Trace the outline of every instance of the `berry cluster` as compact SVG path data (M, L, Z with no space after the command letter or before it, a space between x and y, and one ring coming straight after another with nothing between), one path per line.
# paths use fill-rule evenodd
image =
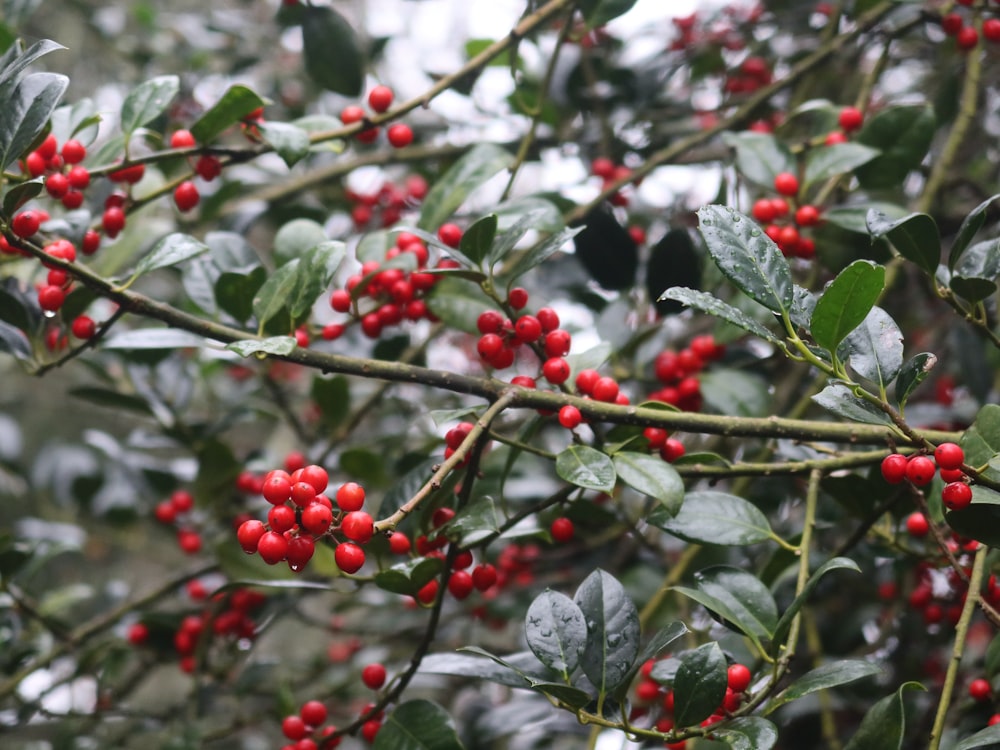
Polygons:
M194 509L194 496L186 490L175 490L169 498L158 503L154 509L154 516L158 522L168 525L177 525L177 543L181 550L188 554L196 554L202 549L202 539L200 534L192 528L193 524L189 522L189 515ZM178 524L179 517L185 521Z
M717 343L712 335L706 334L693 337L687 347L677 352L670 350L663 351L654 359L653 368L655 376L664 386L649 395L649 399L666 403L685 411L700 411L703 400L697 375L708 363L719 360L725 353L724 345Z
M388 86L378 85L369 92L368 99L368 104L374 113L385 113L391 105L394 98L394 93ZM396 148L402 148L412 144L414 137L413 131L408 124L402 123L394 123L387 128L386 135L390 145ZM349 105L340 112L340 119L343 124L348 125L366 120L367 115L363 107L356 105ZM359 142L367 144L372 143L378 138L380 127L373 125L369 125L358 132L355 136Z
M355 228L360 231L376 224L384 228L393 227L400 219L404 209L414 207L420 204L426 196L429 188L427 181L419 174L407 176L402 186L389 181L385 182L375 193L361 193L348 189L345 196L351 205L351 218Z
M484 363L495 369L505 369L513 365L516 357L516 350L525 344L537 344L545 358L540 372L551 384L560 385L570 377L570 367L563 358L570 351L571 335L559 327L560 321L558 314L552 308L540 308L535 315L523 314L513 322L494 309L485 311L477 318L477 327L481 335L477 343L477 352ZM509 290L507 304L515 311L522 310L528 303L528 292L518 287ZM524 385L534 387L525 381Z
M625 165L617 164L612 160L606 157L597 157L591 163L590 168L591 174L602 179L602 191L606 189L613 183L631 176L632 170ZM610 196L609 200L612 205L623 207L628 205L629 197L618 190Z
M970 23L971 19L967 19L957 10L942 15L940 22L942 30L950 37L954 37L957 48L962 51L969 51L977 47L979 43L980 32L973 23ZM995 43L1000 42L1000 19L990 18L982 22L981 29L982 36L989 41ZM972 2L959 0L958 6L972 6Z
M882 461L881 472L884 479L892 485L908 481L919 488L930 484L938 470L945 485L942 491L942 501L949 510L960 510L968 506L972 500L972 489L963 470L964 453L961 447L954 443L942 443L936 447L933 458L923 454L915 454L909 457L896 453L891 454Z
M283 718L281 726L283 735L294 743L286 745L281 750L317 750L320 746L327 749L337 747L340 743L340 738L330 738L337 730L336 725L326 724L328 713L327 707L320 700L309 700L302 704L298 713L289 715Z
M436 320L425 303L425 297L440 277L427 271L429 256L428 248L418 236L403 231L397 236L395 245L386 251L385 262L407 253L416 257L416 270L408 271L395 267L383 268L383 262L373 259L362 264L359 272L348 278L344 288L333 290L328 303L335 312L350 313L354 321L358 322L364 335L373 339L379 337L385 328L399 324L405 320L416 321L421 319ZM330 324L323 329L323 339L332 340L340 337L346 328L343 324ZM457 264L450 259L444 258L437 262L437 268L454 268ZM367 300L363 310L361 304L361 299Z
M800 229L815 226L820 222L820 211L812 204L800 204L793 214L788 199L795 200L800 188L799 180L794 174L783 172L775 176L774 188L780 197L758 199L753 205L752 216L764 226L764 230L768 237L774 241L785 256L809 259L815 255L815 242L811 238L802 236ZM792 222L781 223L791 215Z

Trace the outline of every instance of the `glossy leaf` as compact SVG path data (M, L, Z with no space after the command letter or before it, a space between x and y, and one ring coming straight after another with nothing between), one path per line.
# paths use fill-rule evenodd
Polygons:
M180 88L179 78L175 75L164 75L145 81L130 91L123 102L120 117L120 128L127 138L137 129L146 125L164 113L178 93Z
M474 677L510 687L519 688L527 688L532 678L542 679L541 671L543 667L534 655L528 651L516 653L503 658L494 655L478 647L464 647L459 650L465 653L446 653L429 655L422 660L419 671L424 673L457 675L464 677Z
M895 693L880 700L871 707L864 717L857 731L846 746L844 750L902 750L905 731L905 715L903 695L906 691L915 689L926 690L920 683L906 682Z
M766 189L773 190L775 177L781 172L796 172L794 159L785 145L773 135L764 133L744 132L730 132L723 134L724 144L736 150L736 170L749 180Z
M736 718L727 722L717 730L713 730L713 736L717 739L728 744L735 750L770 750L775 747L778 739L778 731L776 726L766 719L756 716L745 716Z
M627 679L639 651L640 628L638 611L620 582L608 573L599 569L588 576L577 589L574 600L584 615L587 626L587 641L580 658L580 664L584 673L601 693L613 691Z
M764 712L766 716L781 706L810 694L855 681L863 678L880 674L883 668L874 663L861 660L845 660L828 663L812 670L797 679L769 702Z
M925 352L915 355L903 365L896 378L896 384L895 393L898 404L902 407L916 388L926 379L937 362L937 358L933 353Z
M954 293L969 302L976 303L982 302L992 296L996 292L997 287L995 282L984 278L968 278L956 275L951 277L949 281L949 286Z
M757 321L736 308L706 292L682 287L674 287L663 292L660 299L675 300L707 314L712 315L753 334L764 340L776 344L781 342L776 336Z
M474 500L460 511L456 515L448 524L447 532L450 537L461 543L463 547L473 545L484 539L499 533L500 527L503 522L504 518L494 499L487 494Z
M6 51L4 57L4 64L0 64L0 87L13 81L33 63L42 57L54 51L67 49L66 47L48 39L41 39L34 43L24 51L20 51L20 42L17 42ZM8 55L12 56L8 63L7 59Z
M922 213L913 213L894 221L876 210L872 209L867 214L866 221L869 231L873 237L887 237L902 256L915 263L930 275L934 275L941 259L940 238L936 223L930 215Z
M85 386L69 389L69 395L95 405L128 411L146 416L152 416L153 412L145 399L138 395L121 393L117 391L93 386Z
M962 510L945 510L945 520L954 531L962 536L979 541L990 546L1000 546L1000 494L985 487L972 485L972 503Z
M623 700L626 693L636 674L645 662L659 656L675 641L689 631L685 624L679 621L675 621L658 630L642 649L622 683L617 690L612 693L617 700Z
M3 195L3 209L4 213L11 216L26 203L40 194L44 188L41 180L30 180L10 187Z
M617 477L613 460L602 452L588 446L573 444L557 455L555 467L557 475L564 480L578 487L611 493L614 487Z
M497 231L497 217L494 213L480 219L467 228L462 235L458 250L470 263L474 267L479 266L487 256Z
M265 141L273 147L275 151L289 167L293 166L308 154L310 146L309 136L304 130L294 125L278 122L261 122L257 127Z
M201 144L208 144L229 127L237 123L256 109L265 105L265 99L249 88L239 83L229 87L218 101L200 116L189 129L197 142Z
M977 243L966 249L956 265L949 284L953 290L969 301L977 302L985 299L996 292L996 281L1000 274L1000 240L993 239Z
M30 147L46 125L68 85L69 79L65 76L52 73L34 73L24 77L17 85L9 100L4 103L4 114L0 121L0 169L6 170Z
M527 195L506 201L496 206L494 211L498 218L498 229L503 232L510 230L525 216L531 215L531 227L541 232L556 233L566 228L560 209L553 201L545 197L536 195Z
M852 369L859 375L877 384L887 386L897 375L903 364L903 336L898 326L889 314L879 307L873 307L862 323L847 336L838 354L846 357Z
M841 569L851 570L860 574L861 570L854 561L844 557L835 557L822 564L809 578L800 594L796 596L792 603L781 616L774 630L773 641L776 647L782 644L788 633L793 620L804 605L823 577L828 573L834 570Z
M978 748L987 748L991 746L996 747L1000 746L1000 726L994 725L981 730L959 742L959 743L951 747L951 750L975 750Z
M635 5L637 0L586 0L580 4L588 28L591 29L603 26L612 20L626 13Z
M868 117L855 142L879 149L883 153L855 171L862 186L867 190L893 188L900 186L911 171L919 168L930 147L937 128L937 123L933 108L924 104L918 105L889 107Z
M582 230L574 237L575 257L594 280L605 289L618 290L629 288L634 284L639 262L638 246L626 229L618 220L608 204L601 204L593 209L584 217Z
M514 158L497 144L483 143L473 147L445 172L436 182L427 195L422 205L419 228L432 233L451 216L473 191L502 171L510 167Z
M458 737L453 721L446 711L437 704L427 700L419 699L400 703L385 719L375 738L372 750L462 750L463 746Z
M308 314L319 297L327 288L345 256L346 252L344 243L337 241L325 241L312 248L301 257L296 269L296 283L286 302L293 320L297 320Z
M695 575L696 590L683 587L674 587L721 617L730 627L758 639L771 638L778 620L777 606L768 588L754 575L734 567L719 565L702 570Z
M887 216L890 221L901 219L908 215L909 211L905 208L896 204L880 201L865 200L864 204L835 206L823 212L822 216L824 223L832 225L854 233L868 235L867 216L868 212L873 209Z
M776 313L786 312L792 306L793 292L790 270L787 262L775 243L749 218L728 207L711 204L698 210L699 229L705 240L710 254L718 267L727 278L751 298Z
M252 307L254 315L262 326L280 313L285 307L288 300L295 290L298 283L298 272L299 260L295 259L278 268L261 287L253 299Z
M677 727L692 726L711 716L724 698L727 685L727 665L726 658L718 643L710 642L682 655L674 680L674 716Z
M730 368L714 368L699 375L704 402L715 412L734 416L761 417L770 413L772 400L771 385L768 380L756 373Z
M672 517L661 509L657 509L649 516L648 521L671 534L687 541L706 544L738 546L762 542L772 538L772 532L766 517L758 508L742 498L721 492L708 490L688 492L677 515Z
M951 246L948 259L948 268L953 270L964 252L969 246L975 235L984 224L986 217L986 211L993 202L1000 198L1000 194L995 194L982 202L965 217Z
M697 289L701 286L702 270L701 258L694 245L690 232L685 229L672 229L651 248L646 267L646 287L650 298L656 301L657 312L662 315L675 314L683 310L685 302L668 296L664 290L669 291L674 288L686 288Z
M587 625L580 607L566 595L547 589L532 601L525 616L525 636L529 647L543 664L567 676L575 670L579 662L579 657L587 643Z
M971 427L965 431L959 442L965 453L967 463L974 466L985 464L993 459L996 454L1000 452L1000 407L996 404L986 404L979 410Z
M219 307L240 323L245 323L253 313L253 299L267 279L267 271L261 266L246 274L227 272L220 274L214 285L214 298Z
M173 266L209 251L209 247L192 236L181 233L172 233L161 239L143 259L138 264L133 274L133 279L152 270Z
M468 333L479 333L475 323L482 312L493 309L493 305L477 283L452 276L446 276L435 285L426 300L429 309L447 325Z
M885 268L865 260L858 260L843 269L825 290L818 300L811 317L810 331L816 343L834 353L841 341L864 321L880 296L885 284Z
M418 557L379 570L374 577L374 582L379 588L396 594L413 596L425 585L438 576L443 568L443 562L439 559L431 557Z
M806 161L803 188L806 189L813 184L848 173L865 164L870 162L881 153L878 149L872 148L859 143L842 143L819 148L810 149Z
M258 340L244 340L233 342L227 345L226 349L234 352L243 357L247 357L256 354L286 355L292 352L297 346L296 338L289 336L277 336Z
M509 267L504 269L504 277L507 283L511 283L524 274L541 264L558 251L565 248L568 244L583 228L566 228L551 235L523 253L517 256L516 260Z
M305 9L301 25L303 38L303 55L307 73L313 81L328 90L350 97L361 95L363 84L364 62L361 46L352 27L342 15L331 8L309 5Z
M684 486L683 481L675 469L657 456L639 452L625 451L614 454L613 464L618 477L625 483L642 493L654 498L671 514L675 514L680 507L684 496Z

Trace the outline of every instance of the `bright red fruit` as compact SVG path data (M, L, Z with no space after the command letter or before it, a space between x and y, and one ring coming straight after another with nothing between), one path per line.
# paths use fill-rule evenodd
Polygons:
M71 332L77 338L84 340L92 338L96 332L96 324L92 318L84 315L80 315L75 318L71 325Z
M744 665L739 663L728 666L727 679L728 687L736 693L742 693L749 687L752 677L752 672Z
M951 510L960 510L968 506L972 500L972 490L970 486L963 482L951 482L942 489L942 500L945 506Z
M795 196L799 190L799 183L796 176L788 172L784 172L779 174L775 177L774 184L774 188L780 195L789 196Z
M173 194L174 200L177 207L180 211L185 212L190 210L197 206L200 200L200 194L195 184L190 181L185 181L176 187Z
M387 137L391 145L396 148L401 148L410 145L414 139L414 135L410 126L403 123L395 123L388 128L387 133Z
M911 536L918 537L926 536L930 529L929 522L927 518L920 512L914 512L908 516L905 523L907 531Z
M566 404L560 409L558 415L558 420L561 425L568 429L573 429L579 425L583 419L579 409L575 406Z
M990 684L986 679L979 678L972 681L969 686L969 695L975 700L979 702L985 702L990 700L992 691Z
M563 517L559 517L554 520L550 527L550 532L554 541L560 543L566 543L572 539L575 531L573 522L569 518Z
M953 470L960 469L964 461L964 451L960 446L954 443L946 442L937 446L934 452L934 458L939 468L946 470Z
M391 105L394 98L394 94L391 88L383 85L378 85L371 90L368 97L368 104L374 112L382 113L388 110Z
M288 542L283 534L273 531L268 531L260 537L257 547L257 551L268 565L273 565L285 559L288 551Z
M845 132L851 132L860 128L863 122L863 113L855 107L847 106L842 109L838 118L838 123Z
M339 487L334 498L339 508L346 512L360 511L363 506L365 498L365 489L360 485L353 482L349 482Z
M365 552L361 547L351 542L346 542L338 545L335 551L335 560L338 567L344 572L348 574L356 573L364 565L365 559Z
M908 462L906 456L897 453L893 453L885 457L881 464L881 473L886 482L893 484L898 484L904 481Z
M196 141L193 135L189 130L184 129L180 129L171 134L169 143L171 148L179 149L182 148L190 148L196 145Z
M19 237L24 238L32 237L38 230L41 223L41 219L38 212L32 210L28 210L16 214L13 218L11 227L14 234Z
M354 511L346 514L341 522L341 530L348 539L363 544L367 543L372 538L374 531L373 519L369 514L363 511Z
M926 456L920 455L910 457L906 467L906 478L912 483L917 486L925 486L931 482L936 471L936 467L932 459Z

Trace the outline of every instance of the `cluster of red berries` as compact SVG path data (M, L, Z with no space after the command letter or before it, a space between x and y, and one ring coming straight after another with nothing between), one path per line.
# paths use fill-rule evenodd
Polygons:
M570 367L563 357L570 351L571 335L566 331L559 328L560 320L555 310L546 307L538 310L535 315L525 314L512 321L497 310L486 310L477 318L477 328L481 335L477 343L477 352L484 363L495 369L502 370L514 365L516 350L525 344L538 344L547 359L543 363L540 374L553 385L563 384L570 376ZM509 290L507 304L516 311L522 310L528 303L528 293L520 287Z
M743 60L737 68L728 72L723 86L726 94L744 94L751 93L762 87L771 83L773 79L773 71L766 60L758 56L750 56Z
M394 98L394 93L391 88L383 85L377 85L368 94L368 104L374 113L385 113L391 105ZM412 144L414 137L411 127L404 123L394 123L387 128L386 135L389 142L394 148L402 148ZM367 115L363 107L356 105L349 105L340 112L340 121L346 125L364 121ZM358 132L355 136L360 143L373 143L378 137L380 129L378 126L370 125Z
M44 182L46 192L53 198L61 201L65 208L72 210L80 207L84 201L83 190L90 185L91 177L88 169L80 164L87 156L87 149L82 143L74 139L67 140L60 149L55 135L50 133L35 150L29 153L24 159L23 170L34 179L46 175Z
M797 207L793 213L788 198L794 199L800 190L799 180L794 174L783 172L775 176L774 188L780 197L758 199L753 205L752 216L763 225L766 235L777 244L784 256L811 259L815 254L815 243L812 238L802 236L800 229L817 225L821 218L818 208L810 204L803 204ZM793 221L788 223L780 223L791 215Z
M229 640L253 639L256 634L256 625L251 615L265 603L265 595L250 589L240 588L229 592L220 593L211 598L211 605L199 614L188 615L183 618L173 636L173 646L178 655L180 668L187 673L193 672L196 666L196 654L200 642L207 637ZM150 636L150 627L141 621L130 626L126 636L129 642L136 646L146 645ZM194 587L193 599L205 599L204 591Z
M414 174L407 177L401 186L389 181L385 182L375 193L361 193L348 189L345 196L351 204L351 218L355 228L361 230L368 228L374 223L384 228L393 227L401 218L404 210L419 205L427 195L429 188L427 181L420 175Z
M283 735L294 743L283 746L281 750L318 750L318 748L336 748L340 743L340 737L330 738L337 730L336 726L326 723L328 715L327 707L319 700L309 700L302 704L298 713L289 715L283 718L281 726Z
M635 689L636 707L633 713L633 719L659 711L659 717L653 726L658 731L665 734L673 731L676 727L673 717L674 707L674 691L652 678L652 673L657 660L651 659L645 662L640 669L638 682ZM727 716L738 709L746 697L746 692L752 680L752 674L749 668L739 662L728 666L727 677L727 688L722 702L711 716L701 722L701 727L707 727L725 720ZM686 741L665 744L671 750L683 750L686 746Z
M968 506L972 500L972 489L963 470L964 453L961 447L954 443L942 443L935 448L933 459L925 454L915 454L908 457L897 453L890 454L882 461L881 472L884 479L892 485L908 481L919 488L930 484L938 470L945 484L942 493L943 504L950 510L960 510Z
M980 545L977 541L962 540L955 534L946 542L948 549L966 574L965 579L942 557L935 562L921 561L913 570L914 584L908 598L909 608L920 613L927 624L947 623L954 627L958 622L968 593L968 576L972 567L972 556ZM1000 602L1000 591L995 576L991 576L988 584L983 591L983 598L995 606Z
M606 189L613 183L631 176L632 170L625 165L617 164L612 160L606 157L597 157L591 163L590 168L591 174L602 179L602 191ZM609 199L610 203L615 206L627 206L629 202L628 196L617 190Z
M181 550L188 554L196 554L202 549L202 539L200 534L192 528L192 524L186 522L178 523L179 519L186 521L194 507L194 497L188 490L175 490L169 498L158 503L154 509L154 516L158 522L168 525L177 525L177 543Z
M966 20L960 12L954 11L942 15L940 21L942 30L949 36L954 37L958 49L964 51L970 51L978 45L980 31ZM981 31L984 38L991 42L1000 42L1000 19L990 18L982 22ZM958 6L973 6L972 0L958 0Z
M685 411L698 411L702 408L703 400L697 375L708 363L719 360L725 353L724 345L717 343L712 335L706 334L693 337L688 346L680 351L665 350L656 357L653 364L654 375L664 386L649 395L649 399L666 403Z
M697 13L672 19L675 33L670 45L670 50L677 51L702 50L706 44L732 51L737 51L745 48L744 34L740 29L751 27L759 20L764 11L763 4L754 4L748 5L734 4L722 8L725 19L713 18L701 22Z
M354 321L358 322L364 335L373 339L379 337L385 328L399 324L405 320L416 321L422 319L435 320L424 299L440 277L427 271L429 254L426 244L417 236L403 231L397 236L395 245L386 251L385 261L390 261L406 252L416 258L416 270L406 271L400 268L382 268L382 262L373 259L363 263L359 272L348 278L344 288L333 290L328 303L334 311L351 314ZM339 338L345 330L344 324L331 324L323 328L322 335L327 341ZM443 258L437 262L437 268L455 268L458 263L448 258ZM361 299L369 300L374 305L361 308Z

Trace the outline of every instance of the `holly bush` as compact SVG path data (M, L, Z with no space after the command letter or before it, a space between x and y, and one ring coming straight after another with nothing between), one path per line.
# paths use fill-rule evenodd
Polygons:
M998 235L996 119L1000 9L995 1L716 4L681 17L654 0L533 0L509 13L495 4L366 3L293 1L164 10L148 5L42 14L37 3L6 3L0 31L0 344L5 384L0 433L0 728L5 748L552 748L982 748L1000 746L1000 611L1000 407L996 406ZM71 33L73 51L43 37Z

